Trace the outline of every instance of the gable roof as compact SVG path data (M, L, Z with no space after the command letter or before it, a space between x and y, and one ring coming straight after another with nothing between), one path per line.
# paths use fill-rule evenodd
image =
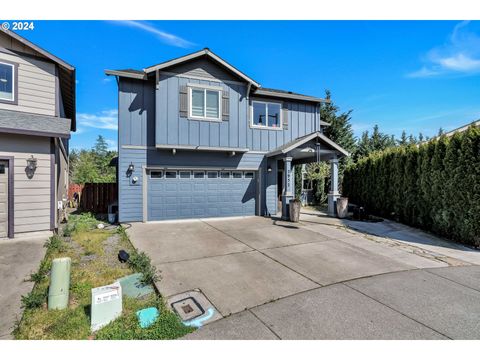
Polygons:
M64 102L64 109L67 117L71 119L71 130L76 131L76 114L75 91L75 67L33 43L12 31L4 29L0 26L0 31L37 53L39 56L47 59L59 66L59 79L63 102Z
M266 154L267 158L281 154L285 154L306 143L312 140L316 139L320 139L328 145L334 150L338 152L344 156L350 156L350 153L320 132L317 131L303 136L295 139L277 148Z
M129 69L117 70L105 70L105 74L108 75L130 78L142 80L147 80L150 74L157 70L161 70L193 60L205 57L213 61L245 81L251 86L250 94L254 95L311 102L316 103L328 103L330 100L297 93L289 91L268 88L264 88L257 82L224 60L207 48L202 49L202 50L173 59L154 65L147 67L142 70ZM323 122L322 125L328 125L328 123Z
M261 85L257 82L230 64L207 48L202 49L202 50L180 57L164 62L143 69L146 74L150 73L157 70L161 70L181 63L205 56L213 60L221 65L233 73L247 82L257 87L261 87Z

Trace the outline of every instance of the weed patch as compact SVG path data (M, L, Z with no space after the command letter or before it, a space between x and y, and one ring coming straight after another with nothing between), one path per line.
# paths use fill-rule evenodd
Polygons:
M158 276L156 267L152 265L149 257L143 252L139 252L135 249L130 255L128 262L132 269L136 272L142 273L142 277L141 282L145 284L150 284L160 280L160 277Z

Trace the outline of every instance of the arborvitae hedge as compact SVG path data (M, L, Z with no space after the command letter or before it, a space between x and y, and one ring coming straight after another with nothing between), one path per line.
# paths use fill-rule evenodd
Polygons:
M470 127L467 131L448 137L444 136L424 144L393 148L371 154L346 169L343 181L343 194L348 197L350 202L364 206L370 212L436 233L462 243L480 246L480 128Z

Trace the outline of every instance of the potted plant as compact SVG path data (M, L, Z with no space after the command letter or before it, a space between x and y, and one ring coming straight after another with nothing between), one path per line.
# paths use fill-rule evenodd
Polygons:
M289 217L291 222L299 222L300 212L301 207L301 203L300 199L296 198L289 201Z
M338 218L342 219L347 217L348 211L348 197L340 197L336 200L337 214Z

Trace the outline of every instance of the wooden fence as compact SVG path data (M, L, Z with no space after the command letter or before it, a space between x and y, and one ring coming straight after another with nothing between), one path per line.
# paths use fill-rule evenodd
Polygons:
M109 205L118 200L117 183L86 183L81 194L80 201L80 209L84 211L89 211L95 213L107 213Z

